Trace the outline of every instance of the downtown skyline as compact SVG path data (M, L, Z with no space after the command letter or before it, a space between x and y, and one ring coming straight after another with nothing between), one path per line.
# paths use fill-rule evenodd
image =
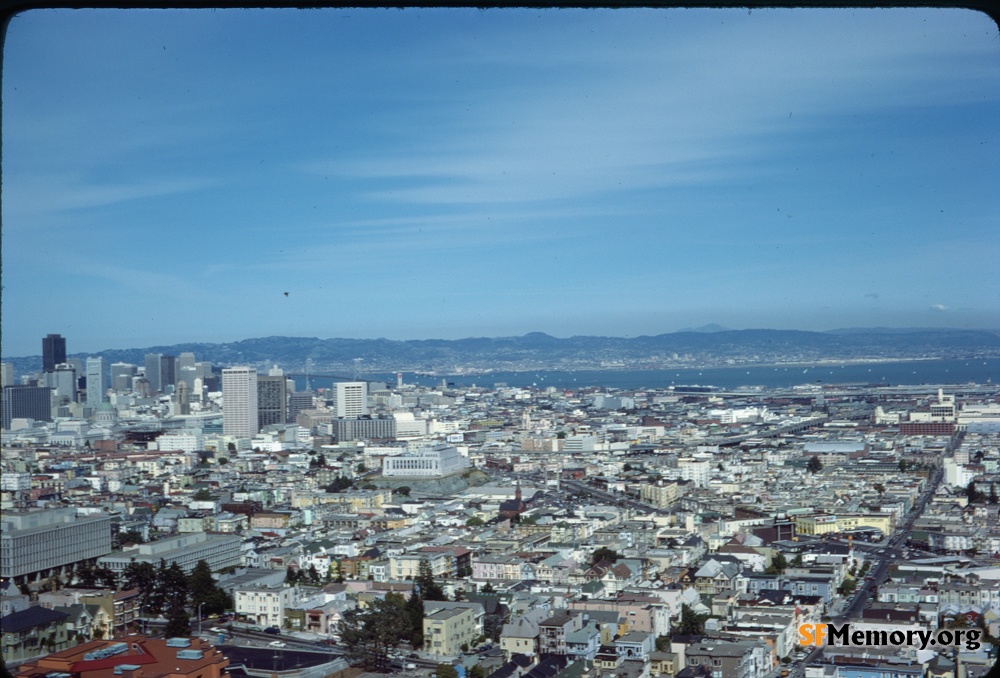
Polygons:
M405 339L513 336L537 330L561 337L654 335L709 324L823 331L846 326L1000 328L997 227L1000 135L1000 45L995 24L982 14L963 10L327 10L31 10L11 19L3 52L3 356L36 355L41 337L56 331L72 339L71 353L190 342L220 343L273 335Z

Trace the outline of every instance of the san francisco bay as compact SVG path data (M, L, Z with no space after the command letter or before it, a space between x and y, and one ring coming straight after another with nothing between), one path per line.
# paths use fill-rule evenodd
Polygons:
M757 387L767 389L812 385L859 384L916 386L926 384L983 384L995 382L1000 375L1000 358L886 362L740 366L636 370L631 369L579 370L495 371L487 373L446 375L403 372L403 382L427 386L444 383L451 385L492 387L502 383L514 387L524 387L572 389L599 387L614 389L662 389L681 386L711 386L722 389L739 389L745 387ZM395 383L396 374L359 374L357 378ZM328 388L334 380L328 377L313 376L308 380L311 388ZM305 377L296 377L297 388L306 388Z

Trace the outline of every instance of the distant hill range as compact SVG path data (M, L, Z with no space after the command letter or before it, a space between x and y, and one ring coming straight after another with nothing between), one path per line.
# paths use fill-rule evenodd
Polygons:
M631 338L586 336L559 338L538 332L516 337L474 338L451 340L328 339L274 336L221 344L193 343L120 350L106 350L93 354L72 354L71 358L102 354L109 362L125 362L143 366L145 353L176 354L193 351L197 360L224 366L241 364L262 368L276 364L288 372L304 372L308 358L310 372L342 374L411 371L448 373L477 370L581 369L647 369L667 367L832 360L897 360L939 358L1000 357L1000 332L982 330L857 328L819 332L759 329L731 330L712 325L694 330ZM14 364L17 375L41 370L41 356L3 359Z

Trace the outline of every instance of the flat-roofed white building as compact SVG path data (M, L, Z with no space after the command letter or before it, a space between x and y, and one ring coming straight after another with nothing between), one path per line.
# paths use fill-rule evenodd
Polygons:
M0 577L11 578L45 576L66 566L108 554L111 550L111 517L105 513L80 517L72 507L57 509L4 513L0 521Z
M213 571L240 565L242 537L236 535L210 534L203 532L194 532L173 537L150 543L141 544L133 548L98 559L98 565L107 567L116 573L124 570L132 560L158 565L162 558L168 565L175 562L187 573L191 572L199 560L204 560Z
M419 449L414 452L390 457L384 457L382 472L384 477L439 477L462 471L468 466L467 459L463 457L457 448L447 445L439 445L432 447Z

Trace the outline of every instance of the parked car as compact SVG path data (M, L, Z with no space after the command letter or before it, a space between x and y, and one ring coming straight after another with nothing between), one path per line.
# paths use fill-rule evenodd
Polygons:
M266 627L263 632L268 634L275 635L280 635L280 629L276 626Z

